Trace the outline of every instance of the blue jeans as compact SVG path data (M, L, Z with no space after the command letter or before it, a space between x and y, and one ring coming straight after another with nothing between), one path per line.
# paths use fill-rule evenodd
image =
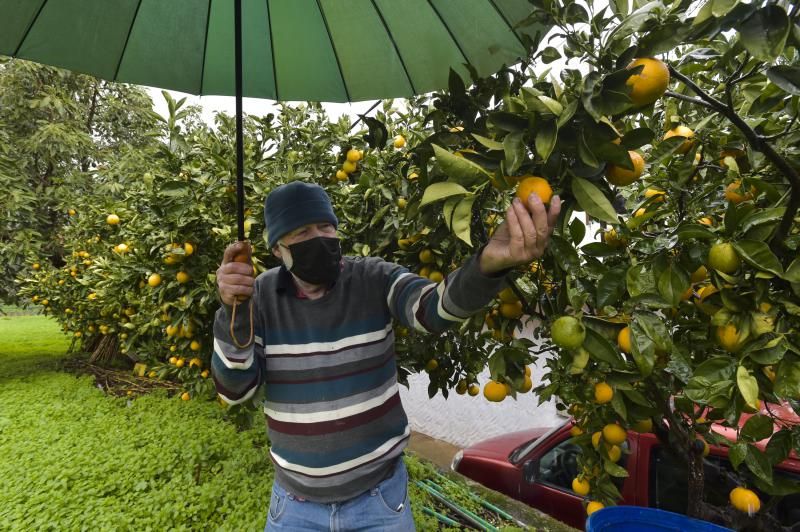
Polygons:
M333 503L319 503L301 499L287 491L275 481L273 484L267 522L265 531L327 531L336 532L365 531L398 532L414 531L415 527L408 494L408 473L402 458L399 458L392 474L373 488L349 500Z

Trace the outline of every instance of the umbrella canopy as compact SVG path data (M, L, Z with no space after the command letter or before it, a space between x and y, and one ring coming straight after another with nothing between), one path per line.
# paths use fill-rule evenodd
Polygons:
M469 79L463 63L470 63L482 77L526 55L525 39L538 40L548 28L538 25L514 28L532 12L529 0L246 0L242 1L242 92L244 96L287 101L303 100L337 102L406 97L446 87L450 67ZM0 54L52 65L110 80L158 87L194 94L235 95L234 0L0 0Z

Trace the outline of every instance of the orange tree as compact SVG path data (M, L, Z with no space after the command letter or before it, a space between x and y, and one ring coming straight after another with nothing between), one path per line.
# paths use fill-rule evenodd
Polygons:
M772 466L798 447L798 429L775 419L769 405L785 401L797 412L800 395L798 222L797 133L798 91L796 9L713 1L687 14L688 2L665 5L654 1L629 12L622 1L596 13L575 3L533 2L532 18L543 18L559 27L560 48L543 43L524 65L466 85L452 74L448 91L400 104L388 102L354 129L346 120L331 124L318 105L283 106L279 115L248 119L248 218L260 268L274 264L263 244L260 207L265 193L279 183L299 178L323 183L335 201L345 254L380 255L438 281L490 238L520 184L546 197L552 190L564 199L564 212L545 258L518 270L487 312L436 338L396 328L401 380L416 370L430 374L429 393L480 393L476 376L488 366L491 376L482 393L491 402L531 390L528 365L543 354L550 373L536 390L543 400L558 396L576 420L575 439L584 449L575 491L586 495L588 512L620 498L613 480L626 474L616 463L625 451L625 428L653 432L688 462L690 514L741 525L753 520L771 528L767 512L739 513L705 502L702 460L706 441L728 446L737 475L730 477L734 507L755 510L754 491L770 496L769 506L798 487L772 476ZM102 267L92 257L78 257L62 275L81 279L65 302L57 300L68 283L51 270L25 275L26 295L57 301L56 314L87 343L85 332L107 317L122 347L150 360L160 374L184 377L211 393L195 367L176 367L169 357L189 359L192 339L200 341L203 364L210 353L210 321L216 306L212 276L225 245L233 238L231 119L220 114L215 132L192 124L173 101L165 141L158 151L121 158L96 178L107 188L123 182L70 237L69 251L104 255ZM66 317L66 306L78 301L94 310L72 325ZM710 420L730 427L737 437L732 444L711 430ZM570 61L559 73L538 71L560 57ZM519 338L520 327L533 319L534 339ZM129 322L142 336L120 338ZM108 288L89 301L90 291L105 282ZM99 235L98 252L82 248ZM117 226L106 223L110 212L121 218ZM179 283L178 271L186 271L192 282ZM121 242L135 250L119 258ZM758 412L739 428L743 412ZM199 251L187 256L186 241ZM583 244L599 230L599 241Z
M774 476L772 467L800 447L800 429L779 418L772 405L783 403L800 413L800 276L798 208L800 201L797 116L799 87L797 7L709 1L702 4L649 2L629 13L626 2L614 2L598 12L575 3L535 2L532 17L556 24L563 47L543 46L530 59L541 66L563 57L572 61L558 73L530 74L526 65L467 87L454 75L449 90L419 110L422 138L411 136L410 156L394 161L394 190L373 182L373 194L404 195L403 215L377 224L381 231L370 239L388 251L387 233L399 234L394 255L429 276L433 268L445 272L487 239L518 183L539 177L564 199L566 210L544 260L518 275L514 288L499 295L496 310L472 321L431 343L412 335L400 343L419 369L423 363L431 374L431 393L450 386L462 393L486 362L496 383L509 386L498 393L494 382L488 396L496 400L525 387L523 365L531 360L530 342L510 337L522 313L540 319L535 336L543 352L549 350L547 382L536 389L543 401L557 395L576 420L575 441L584 448L576 483L592 511L621 497L612 479L628 475L619 464L628 428L656 434L664 445L686 459L689 475L688 514L740 526L776 527L773 517L760 509L758 493L774 506L782 495L799 491L796 484ZM731 505L743 512L731 512L704 497L703 459L708 442L728 446L736 474L729 477ZM731 428L732 442L711 429L712 422ZM602 241L581 244L598 227ZM361 213L373 222L383 214L375 210Z

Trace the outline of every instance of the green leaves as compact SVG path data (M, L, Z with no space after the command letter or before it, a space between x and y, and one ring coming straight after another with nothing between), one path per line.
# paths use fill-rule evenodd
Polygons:
M472 185L478 182L487 180L490 176L481 166L463 157L460 157L434 144L432 145L437 162L444 173L454 180L466 186Z
M783 8L777 5L772 4L756 11L742 23L739 29L741 43L755 58L764 61L771 61L781 54L786 43L790 29L790 22L787 14Z
M614 224L618 223L618 218L616 213L610 202L596 186L587 180L577 177L573 177L571 182L572 186L572 191L581 208L589 215L599 220Z
M772 435L774 428L774 424L771 417L764 415L755 415L749 418L742 428L740 436L750 441L755 442L768 438Z
M778 259L772 252L767 244L763 242L751 240L740 240L733 243L734 247L743 260L755 268L772 273L779 277L783 276L783 269Z
M793 95L800 95L800 67L784 65L777 65L767 69L767 77L776 85L786 92Z
M456 195L462 195L469 194L469 191L457 183L449 182L440 182L428 186L423 195L421 202L421 206Z
M450 198L443 207L445 221L449 229L460 239L470 246L472 246L470 230L472 215L472 209L476 196L471 195L462 199L458 198Z
M759 389L757 381L744 366L739 366L737 370L736 379L738 388L747 405L754 409L758 409L758 397Z
M538 126L535 139L535 147L538 155L545 161L549 158L556 144L558 130L555 121L551 120L544 121L541 121Z

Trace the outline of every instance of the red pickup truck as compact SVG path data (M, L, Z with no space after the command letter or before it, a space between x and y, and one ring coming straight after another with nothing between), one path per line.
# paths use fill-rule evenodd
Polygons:
M490 488L526 503L578 529L583 529L586 518L582 497L572 491L571 485L578 472L577 458L581 451L580 447L569 441L572 421L551 429L534 429L516 432L485 440L458 452L453 460L452 469ZM645 506L684 514L687 506L687 465L663 448L653 434L629 432L624 454L619 463L628 470L629 476L619 480L618 487L623 497L619 504ZM727 473L732 469L725 447L710 446L710 454L705 460L706 495L708 502L724 506L728 503L728 495L733 486ZM772 511L785 530L800 532L800 493L781 498ZM793 452L789 458L775 468L774 474L800 482L800 458ZM720 433L730 429L714 426Z

